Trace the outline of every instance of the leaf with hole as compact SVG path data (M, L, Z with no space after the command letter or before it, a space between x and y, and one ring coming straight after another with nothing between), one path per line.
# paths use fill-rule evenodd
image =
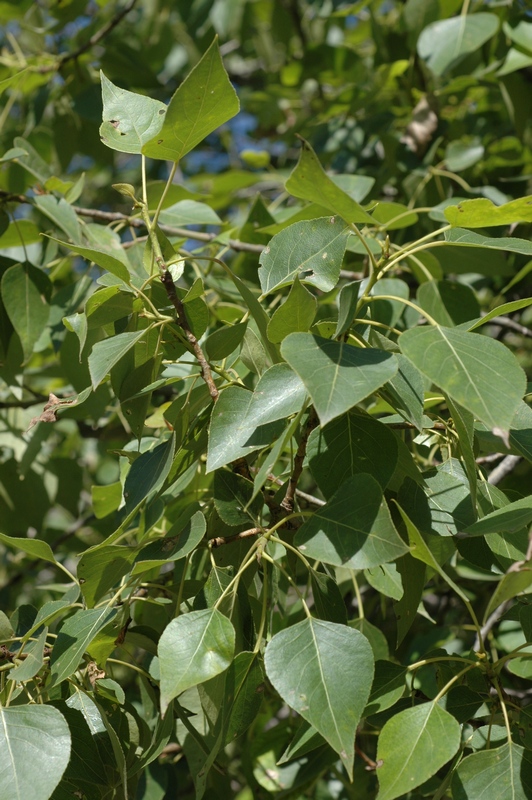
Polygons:
M167 109L165 104L152 98L125 90L115 85L100 71L103 108L103 121L100 127L100 136L103 142L112 149L125 153L140 154L143 146L159 132L163 124Z
M290 283L297 277L303 282L313 285L323 291L329 291L334 288L338 281L349 234L349 230L341 218L327 217L295 223L274 236L259 258L259 276L262 292L268 294Z

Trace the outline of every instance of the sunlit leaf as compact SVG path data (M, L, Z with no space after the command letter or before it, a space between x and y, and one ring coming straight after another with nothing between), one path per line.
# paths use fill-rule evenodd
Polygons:
M355 733L369 694L373 677L374 661L371 648L366 638L359 632L343 625L312 619L307 619L274 635L266 648L265 663L267 676L286 703L317 729L339 755L348 773L352 778Z
M175 92L168 106L162 126L155 136L142 145L142 153L153 158L173 161L177 162L212 132L239 112L239 103L236 93L229 80L220 55L217 39L215 39L202 58Z

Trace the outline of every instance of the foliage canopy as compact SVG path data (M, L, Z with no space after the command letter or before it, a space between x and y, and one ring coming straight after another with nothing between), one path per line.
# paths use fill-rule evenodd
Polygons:
M449 798L531 798L532 548L530 365L532 173L532 16L525 3L425 0L347 3L340 0L130 0L126 3L2 1L3 47L0 56L1 128L0 207L0 654L0 798L109 800L183 798Z

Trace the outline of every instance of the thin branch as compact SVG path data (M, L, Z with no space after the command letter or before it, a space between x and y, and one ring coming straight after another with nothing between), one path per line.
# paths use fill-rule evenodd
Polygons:
M120 11L94 34L82 45L74 51L59 55L55 63L50 65L44 65L36 69L39 74L44 74L57 71L67 62L76 59L96 45L116 27L127 14L131 11L137 0L129 0L121 11Z
M244 539L262 534L263 530L260 528L256 527L241 532L231 537L215 537L210 540L211 547L216 548L223 545L232 543Z
M526 327L520 324L514 320L510 318L502 317L495 317L490 320L488 324L493 324L506 329L512 330L526 337L532 337L532 329Z
M210 394L215 402L219 396L219 391L213 379L211 369L206 359L202 349L188 322L183 304L177 293L171 274L164 264L159 264L162 270L161 280L169 298L175 308L179 324L192 348L198 362L203 379L207 386Z
M522 460L521 456L509 455L508 454L498 466L494 468L488 477L486 481L492 485L496 485L502 481L507 475L511 473L518 463Z
M301 437L294 461L294 467L291 475L289 481L285 496L281 503L281 508L290 514L294 508L294 500L298 481L302 473L308 439L312 431L318 424L318 420L313 407L311 407L307 421Z

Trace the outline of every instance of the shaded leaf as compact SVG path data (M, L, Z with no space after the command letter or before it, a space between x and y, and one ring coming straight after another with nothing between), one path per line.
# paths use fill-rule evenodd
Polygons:
M28 361L33 353L33 348L48 322L50 310L49 303L51 291L51 284L44 272L29 264L17 264L8 268L2 276L1 285L2 298L5 310L14 328L20 339L24 353L24 360Z
M103 607L98 609L77 610L75 614L65 621L60 630L55 643L50 661L51 673L51 685L55 686L68 677L77 669L85 651L96 636L116 615L116 609Z
M408 549L396 531L379 485L371 475L358 474L345 481L325 506L319 508L297 531L294 543L307 556L335 566L344 566L350 569L364 569L395 560L406 553Z
M275 343L281 342L289 333L300 331L308 331L313 323L317 309L317 300L300 282L297 275L286 301L275 311L268 325L267 332L269 340Z
M167 440L158 445L152 450L144 452L133 462L126 478L124 489L125 509L128 514L143 501L152 497L163 485L170 472L174 455L175 441L175 434L172 434Z
M332 496L338 488L348 477L361 473L368 473L374 477L383 489L387 486L394 472L397 462L397 441L394 435L384 424L369 417L353 412L349 412L328 423L325 427L314 429L310 435L307 447L307 456L310 469L320 489L327 498Z

